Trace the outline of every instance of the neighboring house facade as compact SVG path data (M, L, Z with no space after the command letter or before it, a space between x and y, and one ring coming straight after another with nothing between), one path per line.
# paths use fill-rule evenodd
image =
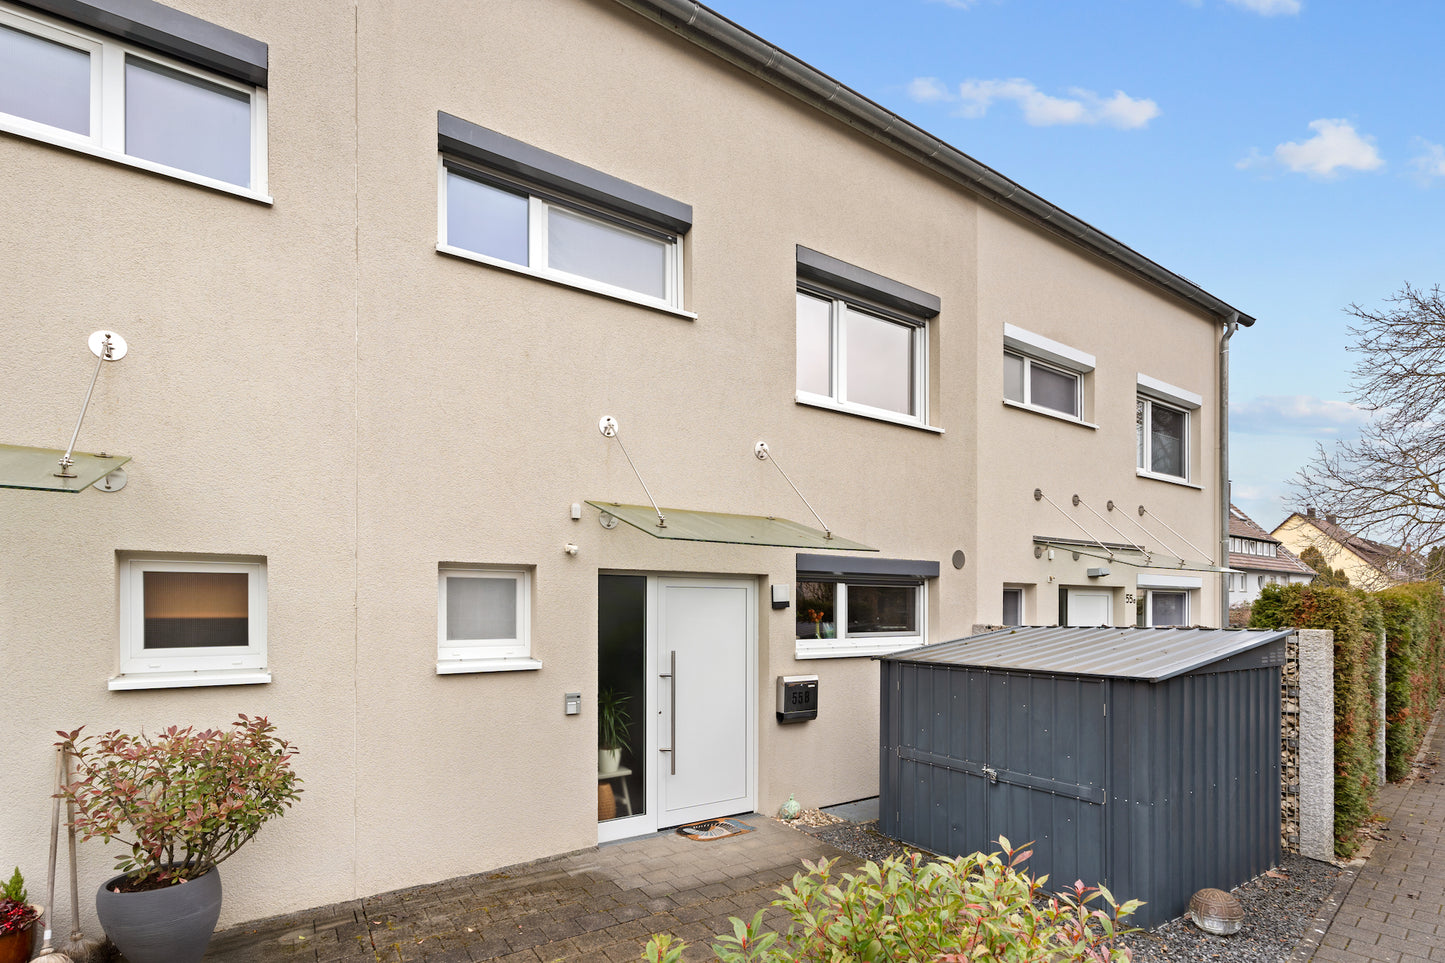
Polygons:
M1341 527L1333 515L1318 516L1313 508L1306 508L1303 514L1294 512L1270 533L1297 556L1310 547L1318 548L1329 567L1344 571L1352 586L1369 590L1376 590L1421 579L1425 570L1419 559L1399 547L1380 543L1350 532Z
M1249 604L1255 600L1265 585L1310 584L1318 574L1235 506L1230 504L1230 522L1229 567L1235 570L1228 575L1230 605Z
M127 477L75 494L0 490L0 655L12 694L0 757L12 781L0 833L32 878L42 865L54 731L224 724L238 712L267 715L300 750L302 802L227 865L225 923L489 869L714 815L848 801L877 793L878 653L969 635L975 623L1219 624L1224 595L1221 391L1229 336L1253 319L736 26L685 0L264 4L193 0L0 0L0 168L6 171L0 268L12 330L0 362L6 445L63 447L97 362L84 346L97 327L123 335L130 353L98 377L78 448L128 456ZM606 688L630 697L629 742L618 769L597 770L597 694ZM777 679L817 675L817 719L779 724ZM81 870L93 886L113 860L88 843ZM591 800L606 791L617 815L600 823Z

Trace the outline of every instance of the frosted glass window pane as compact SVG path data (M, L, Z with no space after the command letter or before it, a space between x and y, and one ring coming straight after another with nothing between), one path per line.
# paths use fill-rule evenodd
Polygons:
M582 217L552 206L548 211L547 259L551 268L661 299L666 297L668 243L589 218Z
M1153 472L1181 477L1185 475L1184 445L1186 417L1185 413L1155 404L1151 406L1150 418L1151 426L1151 468Z
M913 328L871 316L852 309L846 309L847 401L910 415L914 413L914 378L912 358Z
M1004 354L1004 398L1021 403L1025 402L1024 389L1024 372L1025 362L1021 357Z
M126 129L125 151L130 155L247 188L251 184L251 108L250 95L153 64L128 58L125 77Z
M832 396L832 347L831 302L799 292L797 296L797 386L799 390L826 396Z
M1154 627L1171 626L1181 626L1186 624L1186 595L1182 593L1162 593L1156 592L1151 594L1151 601Z
M528 198L449 172L447 176L446 197L447 243L455 247L520 265L528 265Z
M1059 372L1036 363L1030 365L1030 401L1034 405L1062 412L1074 416L1078 416L1077 397L1077 376Z
M0 112L88 136L90 132L90 113L91 69L89 53L0 25Z
M513 578L447 577L446 582L447 640L508 640L517 638L517 580Z
M146 571L143 576L144 649L159 649L245 646L249 645L248 606L248 575L241 573Z
M1003 602L1002 625L1022 625L1022 590L1016 589L1004 589L1003 594Z

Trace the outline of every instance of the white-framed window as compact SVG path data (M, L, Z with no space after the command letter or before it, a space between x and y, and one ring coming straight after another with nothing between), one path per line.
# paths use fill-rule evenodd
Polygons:
M1190 626L1190 593L1186 591L1164 590L1151 589L1146 591L1146 625L1154 627Z
M110 680L110 689L131 689L262 683L270 681L267 659L266 563L256 558L192 559L152 557L122 557L119 561L120 650L118 675Z
M925 425L927 330L925 323L869 309L840 295L831 295L819 289L800 287L797 294L797 399L882 419Z
M542 664L531 657L531 571L527 569L440 566L438 580L437 674L446 674L539 669Z
M1087 424L1085 379L1095 368L1095 356L1012 325L1005 325L1003 363L1004 403Z
M529 273L606 294L676 309L682 308L681 277L682 238L609 212L560 199L519 181L510 181L447 159L442 160L440 242L444 250L501 266L527 269Z
M0 129L124 164L255 199L267 200L266 88L171 57L103 33L0 3ZM213 27L246 50L261 49L252 59L265 63L264 46ZM252 72L264 76L264 66L255 66ZM171 10L172 17L194 20Z
M930 322L940 313L941 303L936 296L798 244L796 307L796 402L935 431L928 423L928 358Z
M921 581L910 584L861 584L857 582L805 580L800 577L796 587L796 659L882 655L925 644L926 585Z
M438 251L692 318L683 308L683 238L692 226L691 206L452 115L438 111Z
M1137 471L1140 475L1164 480L1188 482L1191 476L1192 414L1202 406L1202 396L1144 375L1139 374L1136 404Z
M1024 614L1024 589L1018 588L1004 587L1002 595L1002 610L1001 625L1016 626L1023 624Z

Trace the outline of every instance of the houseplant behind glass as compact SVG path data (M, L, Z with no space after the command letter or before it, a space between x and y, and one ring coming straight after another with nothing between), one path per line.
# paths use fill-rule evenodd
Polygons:
M24 963L30 959L35 940L35 925L39 915L38 910L27 902L28 896L20 870L17 866L9 881L0 886L0 963Z
M103 884L97 894L97 914L105 931L131 963L192 963L201 959L219 916L221 895L217 864L234 854L268 820L282 815L298 798L300 779L290 767L295 751L264 718L242 715L226 731L169 727L156 737L111 732L81 738L81 730L59 733L77 765L76 778L61 793L77 807L73 823L85 839L118 840L130 848L115 863L121 874Z
M600 691L598 697L599 727L598 732L599 772L615 772L620 768L622 752L629 748L627 736L630 723L630 714L628 706L631 697L610 687Z

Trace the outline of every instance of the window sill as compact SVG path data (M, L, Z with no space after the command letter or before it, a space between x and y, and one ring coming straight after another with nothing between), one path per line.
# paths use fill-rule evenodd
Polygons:
M272 682L271 674L264 669L221 670L217 669L182 672L168 672L121 674L111 678L108 682L108 690L113 691L125 691L173 688L265 684Z
M1136 468L1136 476L1142 478L1171 484L1200 491L1204 491L1204 486L1173 476L1165 475L1151 472Z
M1003 399L1003 406L1044 416L1092 430L1097 430L1099 426L1075 417L1046 408L1025 404L1007 399Z
M436 674L441 675L483 673L541 670L543 663L530 658L500 658L498 659L472 659L440 661L436 665Z
M569 288L586 292L688 320L696 320L699 315L642 296L630 294L620 289L573 276L539 270L482 255L438 242L436 249L439 253Z
M865 644L847 643L835 646L807 644L795 644L795 660L855 658L871 658L883 656L919 647L925 644L923 639L918 636L905 639L889 641L870 642Z
M0 118L0 130L18 137L47 144L121 166L143 171L267 205L273 205L273 198L267 194L139 158L102 149L82 140L75 140L17 122L9 118Z
M944 434L944 430L903 416L891 415L883 410L843 405L821 396L800 393L795 395L795 400L798 404L907 427L939 435Z

